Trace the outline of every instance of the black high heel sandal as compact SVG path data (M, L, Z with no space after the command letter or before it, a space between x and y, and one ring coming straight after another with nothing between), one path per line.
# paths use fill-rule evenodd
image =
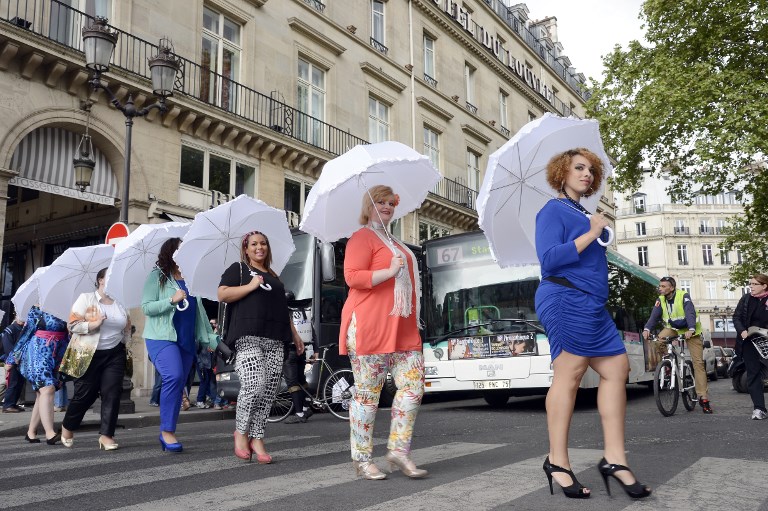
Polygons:
M614 474L619 471L627 471L634 476L631 470L624 465L608 463L605 458L602 458L597 467L603 479L608 495L611 496L609 485L609 476L613 477L621 486L628 496L635 499L644 498L651 495L652 491L650 487L645 486L636 479L634 483L627 485Z
M568 486L561 486L562 490L566 497L583 499L591 497L591 492L584 492L589 489L579 483L572 471L550 463L548 455L543 463L543 468L548 479L550 491L552 495L554 494L552 481L554 472L561 472L570 476L573 482Z
M39 443L41 442L40 439L36 438L31 438L27 435L29 434L25 434L25 440L30 443Z

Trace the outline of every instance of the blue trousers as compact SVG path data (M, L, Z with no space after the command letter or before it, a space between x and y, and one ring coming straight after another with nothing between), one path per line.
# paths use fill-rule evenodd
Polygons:
M158 404L159 406L161 388L162 382L161 376L156 367L155 366L154 373L154 382L150 399L150 403Z
M182 399L182 391L186 383L195 355L183 350L174 342L169 342L155 354L153 362L161 377L160 408L160 431L175 432Z
M18 368L18 366L14 365L9 367L8 368L8 382L5 397L2 406L4 410L16 406L18 400L21 394L25 381Z

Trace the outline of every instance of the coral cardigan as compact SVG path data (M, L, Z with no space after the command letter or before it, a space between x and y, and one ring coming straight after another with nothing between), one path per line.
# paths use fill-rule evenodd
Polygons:
M408 351L422 351L422 344L417 324L415 281L414 271L417 271L417 262L408 256L408 269L414 286L412 290L412 310L409 318L389 314L394 304L394 278L390 278L376 286L372 286L372 273L376 270L389 268L393 255L391 250L370 228L362 228L355 232L347 242L344 264L344 272L345 280L350 290L342 311L339 345L339 354L347 354L346 344L347 332L354 312L356 323L356 355L381 354ZM402 247L398 247L406 254Z

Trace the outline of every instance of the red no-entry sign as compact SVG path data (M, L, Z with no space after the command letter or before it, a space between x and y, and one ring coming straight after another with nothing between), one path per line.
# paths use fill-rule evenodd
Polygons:
M105 243L114 246L123 239L128 236L129 232L128 226L124 223L120 222L115 222L109 229L106 236Z

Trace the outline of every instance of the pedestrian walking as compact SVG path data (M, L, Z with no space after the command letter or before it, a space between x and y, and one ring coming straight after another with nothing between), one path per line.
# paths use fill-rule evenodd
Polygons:
M61 371L74 377L74 393L62 422L61 441L64 446L70 448L74 446L74 432L79 428L86 413L93 405L97 398L101 397L99 450L109 451L119 449L114 437L120 405L120 397L126 369L126 344L131 338L131 325L129 315L125 308L106 294L104 289L106 272L106 267L97 273L95 291L81 294L73 305L69 320L68 327L72 335L70 343L61 366Z
M38 426L43 425L47 445L55 445L61 437L54 428L54 392L64 384L58 369L68 343L67 326L66 322L42 310L36 305L30 308L24 328L14 350L8 358L11 364L18 365L22 376L30 382L36 394L36 398L25 440L31 443L39 443L37 436Z
M272 252L267 236L257 230L243 236L240 249L241 261L230 265L222 275L218 292L219 301L227 303L228 325L226 329L226 343L235 350L235 369L241 384L237 399L236 416L236 429L234 433L234 452L237 457L250 461L254 452L259 464L270 464L273 458L267 453L263 440L265 433L266 420L275 397L282 370L285 342L294 342L298 354L303 352L304 346L291 321L283 283L271 268Z
M752 340L752 336L759 336L768 337L768 274L755 274L749 279L750 293L743 295L736 308L733 317L733 321L737 334L736 353L744 359L747 377L747 386L753 405L752 420L762 420L768 418L768 412L765 405L764 387L762 374L765 360L760 354Z
M587 498L592 495L590 489L581 485L570 468L568 449L568 435L578 387L585 372L589 366L601 376L598 391L598 406L604 434L604 455L597 467L610 494L608 478L613 477L631 498L642 498L651 494L651 489L639 483L627 465L624 434L626 405L626 382L629 372L629 362L623 342L610 315L605 307L608 296L608 271L606 249L598 242L609 222L602 213L587 216L580 200L600 189L603 173L603 162L592 152L585 149L573 149L554 156L546 166L547 181L552 188L560 191L558 198L550 199L536 216L536 251L541 267L542 280L535 294L535 309L548 336L553 370L553 379L546 398L547 421L550 446L543 467L553 494L552 480L560 485L567 498Z
M354 233L347 242L343 274L350 291L343 308L338 351L349 356L355 380L354 398L350 405L350 426L351 456L356 474L370 480L386 479L386 475L372 461L374 423L381 393L388 371L392 374L398 389L393 399L390 432L385 459L392 467L396 466L410 478L427 477L427 471L416 467L410 456L413 429L424 391L424 361L417 321L419 316L420 286L416 258L407 246L386 232L400 200L390 186L376 185L363 196L359 223L364 227Z
M198 346L207 346L214 350L218 340L208 321L200 298L189 295L182 275L172 256L180 244L180 238L171 238L164 242L158 255L157 266L146 279L143 291L142 308L146 318L143 334L149 356L161 376L160 409L160 432L159 441L164 451L180 452L184 449L175 434L184 389Z
M14 350L19 340L25 324L24 320L16 316L12 322L4 329L1 335L5 366L7 374L7 381L6 390L2 405L2 413L18 413L24 411L17 404L22 392L25 381L24 377L21 375L17 364L9 363L10 355Z

